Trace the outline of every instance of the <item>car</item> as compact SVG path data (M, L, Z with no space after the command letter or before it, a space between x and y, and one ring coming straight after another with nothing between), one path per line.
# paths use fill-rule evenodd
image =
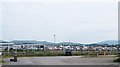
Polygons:
M68 49L66 49L65 54L67 56L72 56L72 51Z

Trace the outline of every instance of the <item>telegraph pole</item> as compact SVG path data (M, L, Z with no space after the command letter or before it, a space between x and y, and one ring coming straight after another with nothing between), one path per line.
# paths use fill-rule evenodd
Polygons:
M56 39L56 35L54 33L54 44L55 46Z

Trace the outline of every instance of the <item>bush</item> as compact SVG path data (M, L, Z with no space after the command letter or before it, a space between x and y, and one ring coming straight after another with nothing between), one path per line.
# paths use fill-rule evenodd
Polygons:
M120 62L120 56L118 59L114 60L114 62Z

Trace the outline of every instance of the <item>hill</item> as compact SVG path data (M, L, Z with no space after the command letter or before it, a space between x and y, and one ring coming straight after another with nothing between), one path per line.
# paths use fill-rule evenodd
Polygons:
M118 44L118 40L105 40L107 41L103 41L95 43L96 44L103 44L114 45Z

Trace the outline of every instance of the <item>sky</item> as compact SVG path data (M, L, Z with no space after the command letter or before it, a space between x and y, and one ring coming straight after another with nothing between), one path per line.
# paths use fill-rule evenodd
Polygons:
M76 0L74 1L72 0L68 1L64 0L60 1L50 0L52 1L44 0L39 1L35 0L34 2L30 0L31 1L17 1L17 2L13 0L9 2L10 1L6 0L1 4L1 13L0 18L2 23L0 25L0 31L3 33L0 33L2 41L3 40L33 40L48 41L53 42L54 38L54 33L56 36L56 42L60 42L67 41L83 43L90 43L107 40L117 40L118 38L118 5L117 0L113 0L105 1L95 0L97 1L91 0L92 1L85 0L85 2Z

